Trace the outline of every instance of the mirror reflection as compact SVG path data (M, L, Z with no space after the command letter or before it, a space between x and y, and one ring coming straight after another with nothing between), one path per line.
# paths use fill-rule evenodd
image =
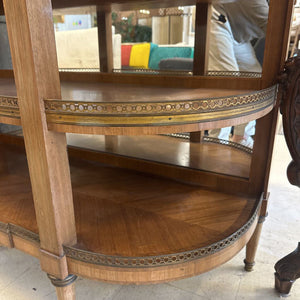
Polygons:
M254 142L255 128L256 122L257 121L253 120L252 121L245 123L233 126L226 127L217 129L212 129L207 131L207 136L212 138L216 138L225 141L229 141L247 147L251 149L253 148Z
M88 7L79 7L63 9L57 9L53 10L53 17L58 61L58 65L61 71L99 71L100 64L99 63L98 35L96 13L96 6L90 6Z
M111 15L112 35L111 41L112 47L112 66L110 71L119 72L138 72L145 73L176 72L182 75L192 75L197 62L194 58L198 57L199 50L196 46L195 40L200 39L201 43L205 43L197 30L203 16L196 16L196 6L179 6L168 8L146 9L127 11L113 11ZM213 3L208 19L207 31L209 38L206 47L207 64L204 71L204 75L215 76L226 76L261 77L264 52L264 46L269 7L267 0L221 0ZM97 12L96 7L83 7L61 10L53 10L59 67L63 69L82 69L94 71L99 71L101 67L99 61L99 43L98 39L99 33Z
M210 36L209 58L208 71L225 72L241 72L239 73L248 72L261 73L263 60L265 39L268 17L269 6L267 0L247 0L225 1L225 0L213 5L212 10Z
M189 15L191 9L185 7L171 7L173 8L146 9L142 9L138 11L120 12L115 12L112 14L116 32L122 35L121 54L121 71L131 71L138 70L144 73L157 73L162 71L173 72L191 73L193 68L193 58L194 48L193 44L183 42L184 35L189 33L183 27L189 25L186 19Z

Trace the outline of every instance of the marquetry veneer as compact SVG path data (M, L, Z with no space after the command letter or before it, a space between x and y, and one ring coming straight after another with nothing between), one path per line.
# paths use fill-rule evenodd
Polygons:
M163 178L111 167L75 158L71 157L71 169L77 236L77 244L64 247L70 269L74 270L76 274L108 281L141 283L167 281L194 275L226 261L242 248L251 236L257 223L259 208L261 203L252 197L233 196L229 194L209 191L195 186L188 185ZM1 151L6 161L1 165L0 206L0 243L9 247L13 247L38 257L40 244L27 164L22 142L16 140L17 145L1 144ZM142 275L148 273L147 277Z

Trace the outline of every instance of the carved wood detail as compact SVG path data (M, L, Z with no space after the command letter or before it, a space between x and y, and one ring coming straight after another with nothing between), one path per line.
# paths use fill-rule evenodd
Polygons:
M288 60L285 65L285 68L280 78L281 84L282 101L281 102L281 111L283 119L283 125L285 138L293 160L289 165L287 169L287 176L291 184L300 187L300 57L295 57ZM275 265L275 286L276 290L283 294L289 294L293 283L300 277L300 243L299 241L297 249L280 260Z
M275 274L275 287L280 293L285 294L289 294L291 288L293 283L299 278L300 278L300 241L296 250L286 256L277 262L275 266L276 273Z
M286 63L284 71L280 78L282 90L282 94L281 111L283 119L283 123L284 133L289 150L293 159L293 161L289 165L287 171L287 175L290 183L299 187L300 187L300 57L289 59Z

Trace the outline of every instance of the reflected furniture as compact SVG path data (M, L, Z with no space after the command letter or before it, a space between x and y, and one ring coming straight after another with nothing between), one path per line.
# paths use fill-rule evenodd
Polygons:
M267 212L269 171L279 103L277 77L285 62L293 1L271 0L262 75L223 73L207 76L208 23L212 2L207 0L146 1L132 0L89 0L88 5L97 5L101 72L95 73L58 72L51 8L58 8L85 5L88 1L76 0L53 1L47 0L3 0L13 63L13 71L0 71L0 122L22 126L24 138L6 135L0 135L0 244L18 249L38 258L41 266L56 288L58 299L73 299L76 276L125 284L159 283L188 277L208 271L226 262L246 246L245 269L252 270L262 224ZM181 76L174 74L124 74L112 73L110 9L129 9L196 4L195 53L193 64L193 76ZM202 137L200 131L245 123L253 119L257 119L254 150L236 144ZM169 136L184 132L190 133L190 140L176 139Z

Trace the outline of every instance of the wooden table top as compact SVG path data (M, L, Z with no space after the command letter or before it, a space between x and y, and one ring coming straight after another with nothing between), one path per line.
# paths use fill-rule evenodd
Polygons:
M61 83L62 100L72 100L92 102L144 102L167 101L173 101L202 99L216 97L222 97L245 94L251 92L247 90L211 89L199 88L193 88L195 89L185 88L155 87L132 84L106 83L73 82L67 81ZM5 96L17 96L14 80L10 78L0 78L0 95Z
M114 83L92 82L78 82L62 81L61 86L62 99L44 99L48 128L53 131L91 134L122 135L151 134L178 132L189 132L235 125L259 118L271 111L275 103L277 90L276 86L263 90L255 91L232 89L184 88L175 88ZM18 125L16 121L20 119L18 102L16 98L9 99L9 97L16 97L16 90L13 79L1 78L0 84L0 105L0 122Z

